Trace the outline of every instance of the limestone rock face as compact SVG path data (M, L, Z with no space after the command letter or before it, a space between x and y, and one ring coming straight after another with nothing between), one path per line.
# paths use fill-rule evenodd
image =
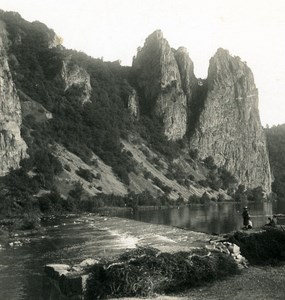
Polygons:
M131 93L128 98L128 109L130 113L135 119L139 119L139 112L140 114L139 105L139 99L137 93L135 89L134 88L131 92Z
M18 168L21 160L27 156L26 152L27 148L26 144L22 138L21 139L20 129L22 121L20 101L15 86L13 82L8 63L7 52L6 54L7 37L4 25L0 21L0 176L3 176L8 173L10 168L14 169Z
M142 106L144 110L162 119L164 127L164 132L169 140L177 140L182 138L186 131L187 115L186 100L186 96L183 91L181 81L178 65L173 52L167 41L164 39L161 31L157 30L149 36L146 40L143 48L138 50L137 56L133 59L133 67L137 75L139 88L141 89L144 100L143 101Z
M63 65L61 73L61 76L64 81L65 85L65 90L67 90L71 87L74 86L81 89L82 92L80 98L79 96L79 101L83 104L86 102L90 102L91 93L91 89L90 76L85 69L84 69L76 64L72 63L69 58L63 61Z
M208 92L193 135L190 142L192 148L197 148L201 158L212 156L217 166L223 166L229 171L236 176L240 183L248 187L253 188L259 186L263 187L268 194L271 190L271 175L267 149L265 135L260 122L258 107L258 91L255 85L253 75L248 66L237 57L232 57L227 50L219 49L210 62L208 73Z
M194 90L197 84L197 80L194 74L194 65L192 61L189 56L187 49L183 47L179 47L177 51L175 53L175 58L177 62L178 65L181 78L182 88L184 92L187 97L187 101L189 105L192 99L193 90Z

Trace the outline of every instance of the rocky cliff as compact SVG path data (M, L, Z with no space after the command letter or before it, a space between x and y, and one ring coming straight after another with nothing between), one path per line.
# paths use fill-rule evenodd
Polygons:
M138 50L137 56L133 59L133 67L137 75L138 85L142 93L143 98L141 104L148 113L154 113L154 115L162 119L164 127L164 132L169 140L176 140L180 139L185 135L187 122L187 117L186 96L183 91L180 73L174 54L166 39L164 39L161 31L157 30L149 36L146 40L143 48Z
M13 82L8 63L6 48L8 41L4 24L0 20L0 176L5 175L11 168L14 169L19 167L20 160L27 156L26 151L27 147L23 139L21 138L20 129L22 121L20 101L19 100L16 89Z
M59 191L66 197L80 179L87 194L111 193L124 194L129 190L138 193L149 191L153 196L168 195L172 200L181 197L186 200L193 195L202 196L206 189L221 187L226 190L228 186L220 173L214 179L209 177L209 168L200 160L212 155L217 166L223 166L242 183L251 188L261 186L269 193L271 181L266 144L258 113L258 94L251 71L239 58L231 57L227 51L220 49L211 60L207 80L200 80L195 77L193 64L186 49L181 47L177 50L172 49L159 29L149 36L133 61L133 67L124 67L116 62L105 62L58 45L59 40L54 32L39 22L29 23L16 14L0 12L0 18L5 24L9 39L3 25L1 30L0 59L0 156L0 176L6 174L10 168L17 168L22 157L26 157L26 145L19 134L23 115L25 127L25 139L29 146L30 163L25 166L26 175L37 174L31 180L36 184L30 195L36 195L40 186L48 190L56 184ZM101 170L94 155L112 168ZM122 181L109 189L110 182ZM216 190L208 198L220 196ZM55 143L59 147L62 151L54 151ZM189 151L189 143L192 150L197 149L199 153ZM175 144L167 141L180 141ZM60 152L69 153L66 157Z
M232 57L227 50L219 49L210 61L208 73L208 90L205 102L200 104L204 107L201 112L196 126L194 134L191 139L191 147L199 150L199 154L201 158L212 156L218 166L223 166L229 171L236 176L239 182L250 188L262 186L266 192L271 192L271 175L265 136L260 121L258 107L258 91L255 85L253 75L249 67L237 57Z
M85 69L72 62L71 61L70 57L69 57L63 61L62 71L61 72L61 76L64 81L65 87L65 91L72 87L75 87L81 90L81 95L77 98L80 98L78 100L83 104L86 102L90 102L91 91L90 76Z

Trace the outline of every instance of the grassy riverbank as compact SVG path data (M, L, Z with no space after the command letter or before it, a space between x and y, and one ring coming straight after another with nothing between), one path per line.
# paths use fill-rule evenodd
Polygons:
M233 275L240 274L241 271L232 255L216 251L217 247L213 252L208 246L196 250L167 253L151 248L139 248L121 255L117 260L103 262L93 267L91 275L88 282L87 299L102 299L112 297L151 297L164 294L176 295L174 297L188 297L193 295L193 299L222 299L226 298L215 285L229 289L229 284L235 285L236 281L240 289L245 291L239 295L249 295L246 289L252 286L246 287L243 283L241 278L245 277L248 284L250 284L250 276L254 276L251 280L255 282L253 287L257 289L259 280L262 284L261 290L266 290L267 298L259 297L260 293L256 290L255 297L251 296L247 299L278 299L268 295L274 290L265 282L273 282L271 276L275 276L277 281L280 282L281 274L280 270L284 270L285 252L285 232L275 228L268 228L264 230L255 230L244 232L239 231L220 238L239 245L241 250L241 254L249 260L252 266L242 272L242 276L235 276L223 282L221 280ZM204 291L204 298L196 291ZM277 294L285 296L285 291L282 286L282 293ZM209 294L206 287L210 287ZM266 274L266 269L271 275ZM227 297L232 293L227 292ZM274 270L273 265L278 267ZM195 289L199 285L199 290ZM217 281L217 284L211 283Z

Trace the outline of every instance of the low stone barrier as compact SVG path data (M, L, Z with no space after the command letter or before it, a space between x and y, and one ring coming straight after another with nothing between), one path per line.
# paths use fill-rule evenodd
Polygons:
M49 299L57 298L62 299L68 299L77 300L84 299L84 294L86 287L86 282L88 278L89 274L89 270L91 266L95 265L98 261L90 258L83 261L79 264L72 266L65 264L49 264L44 267L44 271L49 281L51 281L48 289L55 289L58 291L50 291L51 296L46 299ZM58 296L52 296L56 294Z

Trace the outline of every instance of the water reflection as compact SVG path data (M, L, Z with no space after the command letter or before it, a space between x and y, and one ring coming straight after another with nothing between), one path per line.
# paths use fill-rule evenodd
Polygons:
M158 210L136 211L132 214L129 212L122 212L119 216L145 222L156 224L162 224L186 228L194 231L198 231L210 233L226 233L235 230L241 229L242 225L242 209L244 205L248 205L254 228L255 227L263 226L266 222L268 217L278 213L285 213L285 203L271 202L263 202L255 203L225 203L213 204L206 206L189 206L177 208Z

